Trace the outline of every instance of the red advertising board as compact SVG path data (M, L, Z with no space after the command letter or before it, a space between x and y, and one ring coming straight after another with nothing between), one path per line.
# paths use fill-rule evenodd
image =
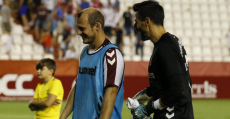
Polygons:
M19 75L15 74L7 74L3 76L0 76L1 77L0 82L0 100L27 100L32 99L36 87L39 82L42 82L42 80L36 77L38 76L31 74L23 74ZM64 89L64 99L66 99L70 90L71 90L73 82L76 77L74 76L57 76L56 78L60 79L63 85Z
M227 91L230 90L229 83L230 85L230 77L192 77L192 97L195 99L230 99L230 93ZM149 86L148 79L148 77L138 77L132 76L134 77L129 76L131 77L125 77L125 91L124 98L130 97L134 96L137 92Z
M37 83L42 82L42 80L37 78L35 67L36 61L0 61L0 100L28 100L32 98L36 87ZM190 72L192 80L192 95L194 99L214 99L218 98L225 99L230 99L230 94L228 91L230 88L227 84L230 84L230 63L190 63ZM125 62L125 80L124 84L125 88L124 98L126 99L135 95L139 91L149 86L147 69L148 67L148 62ZM55 77L61 80L65 91L64 95L64 99L66 99L70 90L71 90L74 80L77 76L78 68L78 61L56 61L57 65L57 70L55 74Z
M38 83L43 81L40 79L38 79L36 70L35 68L37 61L0 61L0 100L28 100L32 98L34 94L34 91ZM56 61L57 67L55 74L55 77L61 80L64 88L64 99L66 99L70 90L72 86L72 84L77 75L79 62L77 61Z

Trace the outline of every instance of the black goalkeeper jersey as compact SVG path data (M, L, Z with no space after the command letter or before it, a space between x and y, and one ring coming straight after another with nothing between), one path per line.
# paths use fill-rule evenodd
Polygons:
M177 37L168 33L164 33L157 43L155 43L152 55L150 59L148 71L149 75L150 88L148 88L148 94L153 98L150 100L154 101L161 98L162 102L169 107L162 110L156 110L154 113L154 119L194 119L193 112L192 100L191 95L191 84L192 84L189 72L189 68L188 63L186 57L186 52L183 45Z

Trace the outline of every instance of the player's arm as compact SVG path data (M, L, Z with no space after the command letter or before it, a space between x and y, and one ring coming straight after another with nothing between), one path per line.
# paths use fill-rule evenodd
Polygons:
M60 80L55 80L53 83L51 88L50 89L50 93L47 98L47 99L42 101L34 100L30 101L30 105L32 105L39 108L46 108L51 106L52 105L58 105L62 103L62 101L58 99L57 100L57 96L63 89L62 84Z
M29 103L29 107L31 111L35 111L39 109ZM33 101L37 101L37 98L33 98L32 100L29 101L35 100Z
M166 50L161 50L160 57L161 62L160 63L162 66L162 70L164 70L165 79L164 80L165 85L167 85L167 91L163 94L159 100L159 104L164 107L171 107L177 102L183 98L185 97L185 90L189 85L189 84L188 80L184 78L182 72L186 72L186 65L183 64L186 63L186 60L184 60L185 55L186 55L184 51L182 49L180 52L179 46L175 45L167 45L163 48Z
M159 99L155 100L151 99L146 106L139 106L135 111L136 114L139 114L134 116L139 117L141 117L139 116L145 117L149 115L157 110L161 110L168 107L172 107L176 102L184 97L184 89L185 91L184 82L186 80L183 80L182 72L179 56L181 55L176 52L177 50L172 48L172 46L166 46L162 48L165 50L161 50L160 55L158 55L160 63L164 72L165 77L164 84L165 85L167 85L167 90Z
M107 119L111 118L112 111L113 111L117 95L119 87L122 83L124 67L124 61L121 53L118 49L112 48L107 51L104 58L104 79L105 85L104 83L105 94L102 103L102 107L101 112L100 119Z
M138 92L132 99L130 98L128 98L128 102L127 100L126 104L131 111L133 118L146 118L150 116L150 114L154 112L154 109L153 108L149 108L152 110L147 109L147 105L145 105L143 104L147 101L150 102L153 100L149 98L151 97L151 91L150 87L148 87Z
M57 105L61 103L61 100L56 99L57 96L53 94L49 94L48 98L45 100L44 101L32 100L29 102L29 105L34 106L36 108L45 108L49 107L54 104L58 104Z
M102 104L102 109L100 117L100 119L109 119L111 116L115 103L116 97L118 90L118 88L113 86L109 87L107 87L106 90L104 98Z
M184 98L184 94L186 85L184 84L188 84L189 85L183 78L182 72L181 63L180 59L181 55L175 45L166 45L163 47L161 47L165 50L160 50L160 52L158 56L159 58L160 63L164 72L165 77L164 81L164 85L167 85L167 90L159 99L150 101L146 106L147 113L148 112L152 112L156 109L161 110L167 107L171 107L178 101L183 98Z
M147 105L143 105L143 104L137 107L133 110L131 110L131 112L133 116L133 118L142 119L142 118L145 119L148 117L157 110L161 110L167 107L159 100L161 99L159 99L155 101L152 99L151 99L149 100Z
M35 90L35 93L33 99L29 101L29 103L28 107L29 107L31 111L35 111L40 109L40 108L33 105L30 103L33 102L38 101L38 94L40 87L39 89L39 85L38 84Z
M66 119L71 113L73 109L74 96L75 92L76 84L75 85L72 89L68 96L66 103L60 117L60 119Z
M177 101L184 97L184 89L182 74L176 74L167 79L166 80L169 85L168 87L168 91L160 98L156 100L150 100L146 106L142 108L145 112L144 112L147 116L154 112L156 110L161 110L168 107L172 107Z
M149 92L150 91L149 88L146 88L142 90L135 95L132 99L136 99L139 103L140 104L144 104L146 101L150 99Z
M135 107L139 105L139 104L144 105L145 102L149 100L151 96L151 92L150 87L148 87L138 92L132 99L130 98L128 98L128 102L127 100L126 104L128 107L128 108L132 110L136 108ZM138 104L134 101L137 100L138 102Z

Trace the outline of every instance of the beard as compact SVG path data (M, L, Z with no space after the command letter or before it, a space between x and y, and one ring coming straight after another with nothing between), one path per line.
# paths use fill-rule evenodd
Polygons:
M141 35L141 40L144 41L151 39L147 36L147 32L143 27L139 27L137 28L136 26L136 30L140 33L138 34Z
M141 40L144 41L151 39L146 35L147 33L147 32L143 30L139 30L141 36Z
M96 37L96 35L93 31L93 34L91 35L82 34L81 36L83 40L84 45L85 44L89 44L93 43Z

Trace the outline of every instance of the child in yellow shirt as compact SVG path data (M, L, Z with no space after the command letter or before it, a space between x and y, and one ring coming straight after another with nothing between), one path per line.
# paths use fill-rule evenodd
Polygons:
M36 111L36 114L34 119L58 119L60 114L61 107L64 93L64 90L62 84L60 80L53 77L55 73L56 68L56 64L54 60L47 58L45 59L41 59L36 65L37 72L38 78L42 79L44 81L37 85L33 99L29 102L29 107L31 110L32 111Z

